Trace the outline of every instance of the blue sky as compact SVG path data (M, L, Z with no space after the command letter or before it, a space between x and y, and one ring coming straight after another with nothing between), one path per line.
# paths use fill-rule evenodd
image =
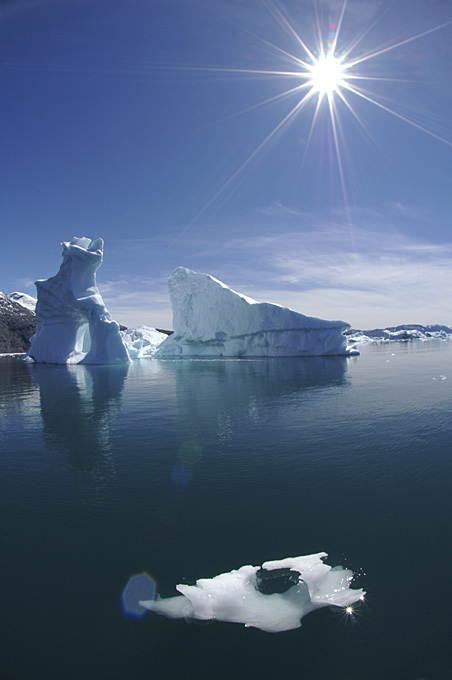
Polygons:
M257 299L275 302L309 315L346 321L358 329L405 323L451 323L452 257L452 6L449 0L311 0L126 0L3 0L0 10L0 50L2 162L0 218L2 225L0 291L35 293L34 280L55 275L61 263L61 243L79 235L105 239L104 262L97 275L98 286L113 317L123 324L171 327L171 309L166 287L167 276L179 265L212 274L236 290ZM337 93L322 98L315 92L301 104L309 91L304 65L320 58L319 33L326 51L336 35L335 56L350 66Z

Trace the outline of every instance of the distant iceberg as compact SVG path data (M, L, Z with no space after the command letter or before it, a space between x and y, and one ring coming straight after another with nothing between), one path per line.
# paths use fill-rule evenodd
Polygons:
M249 565L214 577L197 580L195 585L180 584L175 587L181 595L169 598L139 601L140 606L171 618L198 619L208 621L212 620L239 623L273 633L296 629L301 626L301 619L313 610L327 606L347 608L365 597L363 589L350 589L353 572L341 567L330 567L323 562L326 552L311 555L266 562L260 567Z
M361 345L373 343L402 342L417 340L421 341L440 340L448 340L452 339L452 328L445 325L429 325L425 326L417 324L407 324L398 326L381 329L365 330L351 330L346 332L349 342Z
M220 357L238 357L247 356L274 357L332 355L345 355L358 352L347 348L347 339L343 332L350 327L346 322L324 320L304 315L272 303L258 302L234 291L210 275L197 273L179 266L169 278L168 285L172 305L174 334L168 337L156 351L155 357L192 357L197 356Z
M103 255L103 239L92 240L83 236L63 243L63 262L58 273L49 279L36 281L38 299L36 306L36 332L31 339L31 346L25 357L38 362L61 364L116 364L130 361L128 352L119 332L119 325L110 317L96 284L96 271L102 263Z
M164 333L148 326L142 325L135 329L128 329L120 331L121 337L127 349L131 359L139 359L153 356L158 348L164 340L168 337L168 333Z

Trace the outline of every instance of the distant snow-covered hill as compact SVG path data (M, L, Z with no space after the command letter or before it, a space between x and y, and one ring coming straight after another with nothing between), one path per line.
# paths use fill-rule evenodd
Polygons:
M29 338L35 333L36 325L36 320L34 311L20 302L0 292L0 353L5 353L26 352L30 346ZM31 296L25 296L27 299Z
M17 292L13 292L8 295L9 299L20 304L24 307L34 312L36 307L37 299L25 293Z

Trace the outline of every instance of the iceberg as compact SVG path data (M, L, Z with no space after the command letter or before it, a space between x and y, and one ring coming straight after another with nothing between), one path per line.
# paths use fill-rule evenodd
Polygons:
M233 290L210 275L195 272L179 266L169 278L168 285L172 307L174 333L165 340L156 351L155 357L189 357L202 356L217 357L221 356L230 357L255 356L266 357L333 355L345 355L359 352L347 348L347 339L343 332L350 327L346 322L324 320L307 316L276 304L256 301Z
M96 284L96 271L102 263L103 255L103 239L75 238L71 241L63 243L63 260L59 272L49 279L36 281L37 294L36 315L36 332L31 339L31 346L26 355L26 359L32 359L36 362L60 364L115 364L129 362L130 358L126 347L121 337L118 323L111 319Z
M120 332L121 337L127 349L131 359L139 359L153 356L161 343L168 337L168 333L164 333L154 328L143 325L135 329L127 329Z
M384 330L386 337L390 340L403 340L420 339L426 336L419 330L410 330L405 329L397 331Z
M271 633L282 632L299 628L303 617L314 610L326 606L344 607L349 615L353 614L352 605L364 599L365 593L362 589L350 589L353 572L339 566L333 568L323 562L326 552L310 555L265 562L261 567L248 565L214 577L197 580L195 585L178 584L175 589L182 595L162 599L140 600L140 606L167 617L239 623Z

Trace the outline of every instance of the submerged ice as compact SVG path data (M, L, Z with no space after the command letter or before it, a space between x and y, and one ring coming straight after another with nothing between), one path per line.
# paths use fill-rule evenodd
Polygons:
M110 317L96 284L96 271L102 263L103 255L103 239L92 240L83 236L63 243L63 260L59 272L49 279L36 281L38 299L36 306L36 333L31 339L31 346L26 356L37 362L61 364L109 364L122 363L130 361L128 352L119 332L119 325Z
M365 596L363 589L350 589L353 574L350 570L325 564L326 552L310 555L265 562L259 567L248 565L214 577L197 580L195 585L178 584L175 589L181 594L175 597L140 601L140 605L156 613L172 618L198 619L208 621L213 620L243 624L247 627L255 627L267 632L283 632L300 627L302 618L313 610L326 606L349 607Z
M295 356L342 355L350 353L344 332L350 325L342 321L330 321L307 316L272 303L256 301L234 291L210 275L197 273L179 266L170 277L168 285L172 305L174 334L167 338L157 350L156 357L223 356L231 357L244 356Z

